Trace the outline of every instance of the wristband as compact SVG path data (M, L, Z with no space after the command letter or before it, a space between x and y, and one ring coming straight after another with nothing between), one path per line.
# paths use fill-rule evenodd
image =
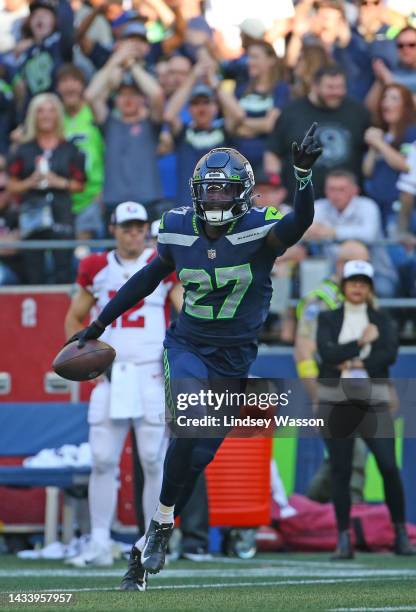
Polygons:
M299 182L299 189L300 191L304 190L311 181L312 177L312 170L310 169L307 170L299 168L295 166L294 167L294 172L296 180ZM308 174L303 174L306 173Z
M297 363L296 367L299 378L317 378L319 371L316 361L313 359L309 359L307 360L303 360Z

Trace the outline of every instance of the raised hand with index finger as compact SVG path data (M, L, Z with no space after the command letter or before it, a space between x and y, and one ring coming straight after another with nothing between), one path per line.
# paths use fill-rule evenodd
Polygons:
M323 150L320 143L315 135L318 123L314 122L306 133L300 145L296 142L292 142L292 154L293 164L296 170L305 172L309 172L313 165L321 154Z

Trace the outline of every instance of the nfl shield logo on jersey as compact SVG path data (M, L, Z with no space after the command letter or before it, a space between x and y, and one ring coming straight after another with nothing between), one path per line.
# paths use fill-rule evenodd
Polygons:
M214 249L209 249L208 248L207 253L209 259L213 259L216 258L216 250Z

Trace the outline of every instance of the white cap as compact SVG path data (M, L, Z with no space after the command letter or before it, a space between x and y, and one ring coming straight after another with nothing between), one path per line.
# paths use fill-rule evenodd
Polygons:
M263 39L267 29L264 23L261 19L253 18L246 18L239 26L241 31L248 36L255 39Z
M131 221L138 220L136 221L147 222L149 217L145 208L142 204L131 201L127 201L122 203L117 206L113 214L112 220L113 224L120 224Z
M372 265L368 262L363 260L351 260L346 263L343 270L343 280L353 277L362 276L366 277L372 281L374 276L374 269Z

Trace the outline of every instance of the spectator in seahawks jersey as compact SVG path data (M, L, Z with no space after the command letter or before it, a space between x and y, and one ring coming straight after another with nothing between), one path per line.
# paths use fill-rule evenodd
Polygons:
M234 140L234 145L251 163L255 172L262 166L262 161L268 136L272 131L276 121L280 114L281 110L289 100L289 86L285 81L283 68L272 46L264 41L257 41L251 43L247 48L247 59L248 81L239 83L236 88L235 94L245 115L244 119L237 128Z
M85 155L85 164L86 180L83 191L72 194L72 208L75 218L75 234L78 239L85 239L104 236L103 214L100 200L104 181L104 141L100 130L96 123L92 110L85 100L84 93L86 84L84 73L77 67L71 64L65 64L59 70L57 76L57 90L64 105L64 129L65 137L76 145Z
M164 118L169 127L175 143L177 162L177 202L183 205L192 205L189 187L189 178L197 161L211 149L217 147L228 146L230 139L229 135L244 118L244 114L235 98L220 87L220 82L215 73L215 65L212 61L206 59L195 64L190 74L183 84L169 100L164 114ZM182 111L188 101L191 120L185 122ZM220 109L223 117L217 117Z
M54 91L57 71L63 62L71 62L73 40L71 24L58 24L58 6L54 0L33 0L29 6L30 13L28 25L29 37L23 40L20 44L21 53L18 61L15 85L16 98L21 115L20 119L24 119L24 114L32 97L40 93Z

